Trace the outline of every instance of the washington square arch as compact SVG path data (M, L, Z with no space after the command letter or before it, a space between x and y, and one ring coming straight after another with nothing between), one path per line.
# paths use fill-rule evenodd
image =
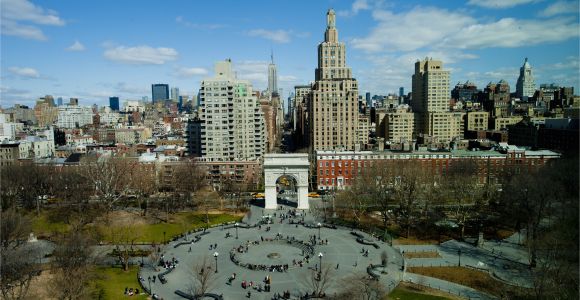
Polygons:
M308 196L308 186L309 166L308 154L266 154L264 157L264 173L265 195L265 209L276 209L278 200L280 196L287 200L291 198L296 201L298 209L309 209ZM291 188L287 190L280 189L281 183Z

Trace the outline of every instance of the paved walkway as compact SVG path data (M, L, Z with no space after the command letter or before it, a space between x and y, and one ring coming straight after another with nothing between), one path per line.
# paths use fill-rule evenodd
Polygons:
M420 258L406 259L406 265L409 267L448 266L458 266L460 262L462 266L467 266L485 271L497 279L501 280L508 284L523 287L529 288L533 287L533 275L527 263L527 253L525 247L515 242L524 240L518 235L526 233L517 233L501 241L485 241L482 247L475 247L469 244L451 240L438 245L404 245L394 246L402 252L412 252L433 251L438 253L442 257L436 258ZM461 257L458 251L461 250Z
M385 250L390 260L386 271L392 275L402 266L402 258L399 251L381 242L376 242L380 248L359 244L348 229L310 228L300 225L289 224L289 220L285 219L280 224L280 214L288 214L290 207L283 210L264 210L258 207L252 207L252 213L243 220L248 224L254 224L266 215L272 215L273 223L259 228L238 228L237 239L235 228L225 230L220 227L213 228L189 249L190 245L173 247L182 240L170 243L164 250L164 257L170 260L174 257L179 261L178 266L166 276L168 282L163 284L156 280L152 285L153 292L164 299L184 299L174 293L177 289L188 293L193 282L193 272L200 272L192 267L205 257L209 260L213 272L215 272L214 252L218 252L217 264L218 272L211 292L224 295L224 299L242 299L249 289L242 289L241 284L242 280L251 281L257 284L262 283L266 276L270 275L272 279L271 293L252 291L251 299L272 299L273 295L288 290L294 299L311 291L308 287L307 279L314 269L318 268L320 264L319 253L323 253L322 264L331 266L334 280L326 293L333 294L341 288L339 279L355 274L366 277L366 267L370 264L379 264L381 253ZM288 272L274 272L249 270L233 263L230 258L230 250L257 240L260 245L249 245L247 252L236 256L242 263L283 264L289 264ZM306 262L301 249L291 245L274 242L262 242L262 238L267 239L275 239L278 234L284 238L293 236L296 240L307 241L313 236L317 239L319 235L323 241L328 240L328 244L314 246L314 256ZM318 223L308 211L299 211L300 215L292 220L301 221L304 213L304 224L314 225ZM381 280L390 290L399 283L399 276L381 276ZM146 280L161 273L147 266L141 269L141 276ZM234 271L238 275L231 285L225 284ZM293 265L292 260L304 260L303 267ZM361 252L363 248L369 252L368 256L363 256ZM210 249L210 245L218 244L216 249ZM366 239L371 239L369 235L363 234ZM231 237L225 238L228 231ZM266 231L268 225L271 229Z

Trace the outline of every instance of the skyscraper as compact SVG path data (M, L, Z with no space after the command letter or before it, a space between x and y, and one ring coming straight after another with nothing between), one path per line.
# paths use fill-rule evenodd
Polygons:
M432 137L436 137L438 141L445 144L457 137L462 137L463 133L462 123L463 113L454 113L449 111L450 96L449 85L450 72L443 69L443 62L429 58L415 62L415 72L412 78L412 107L415 114L415 134L421 134Z
M372 107L372 103L371 94L370 92L366 92L365 96L366 104L367 108L371 108Z
M516 88L516 97L517 97L523 100L527 100L528 96L529 98L533 97L536 88L533 75L531 66L528 62L528 58L525 58L524 64L520 69L520 74L517 81Z
M271 95L278 94L277 75L277 71L276 66L274 63L273 57L273 53L272 51L271 58L271 62L268 67L268 91Z
M120 110L119 103L119 97L109 97L109 107L114 111L118 111Z
M404 87L400 87L399 90L399 97L403 97L405 96L404 91Z
M236 78L232 68L231 60L217 62L215 68L215 77L202 80L199 96L201 108L200 113L200 119L204 125L201 129L201 155L211 161L233 161L254 160L262 156L265 151L266 137L264 119L258 99L254 94L251 83L246 80L240 80Z
M169 88L168 84L152 84L152 102L156 104L157 101L170 99L169 96Z
M337 148L348 150L354 150L357 139L358 117L357 103L358 99L358 88L357 81L353 78L351 69L346 66L346 53L345 44L338 41L338 33L335 25L336 19L334 10L330 9L327 13L327 26L324 37L324 41L318 45L318 66L315 72L315 81L312 91L312 97L309 103L309 127L310 146L312 151L323 150L333 150Z
M58 97L57 100L57 106L62 106L63 104L63 99L62 97Z
M171 88L171 98L173 102L178 102L180 94L179 89L178 87L175 87Z

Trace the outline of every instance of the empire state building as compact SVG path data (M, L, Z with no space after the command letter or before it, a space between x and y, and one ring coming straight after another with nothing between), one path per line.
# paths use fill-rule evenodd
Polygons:
M323 42L318 45L318 66L315 72L315 83L312 89L312 96L309 107L310 147L313 152L319 150L355 150L355 145L357 141L358 113L358 85L356 79L352 78L352 70L346 66L346 53L345 44L338 41L338 32L336 26L336 16L334 10L330 9L327 14L327 25Z

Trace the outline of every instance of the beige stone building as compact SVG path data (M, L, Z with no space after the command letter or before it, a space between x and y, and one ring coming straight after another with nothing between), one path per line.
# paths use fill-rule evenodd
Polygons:
M327 25L324 41L318 45L318 66L315 73L315 83L312 89L312 97L308 107L309 115L310 151L341 149L354 150L358 140L357 136L358 124L358 82L353 78L351 69L346 66L346 51L344 42L339 42L337 29L335 25L336 19L335 13L332 9L327 12Z
M443 62L429 58L415 62L415 72L412 78L412 107L415 114L414 130L417 135L429 136L445 144L449 142L456 137L463 137L463 127L464 129L463 117L464 113L455 113L449 112L450 104L450 98L449 83L450 71L443 69Z
M466 116L466 122L465 129L468 131L483 131L488 130L489 120L489 113L485 111L471 111L473 112L468 112Z
M390 110L377 113L377 137L383 137L387 142L394 143L409 142L413 140L414 118L414 114L408 106L401 106Z
M493 124L494 127L491 129L497 130L506 129L508 125L512 125L517 123L524 119L523 118L522 116L513 116L511 117L500 117L492 118Z
M436 137L439 142L447 144L454 139L462 139L464 136L464 122L465 112L429 112L427 115L427 127L429 131L426 132L427 136Z

